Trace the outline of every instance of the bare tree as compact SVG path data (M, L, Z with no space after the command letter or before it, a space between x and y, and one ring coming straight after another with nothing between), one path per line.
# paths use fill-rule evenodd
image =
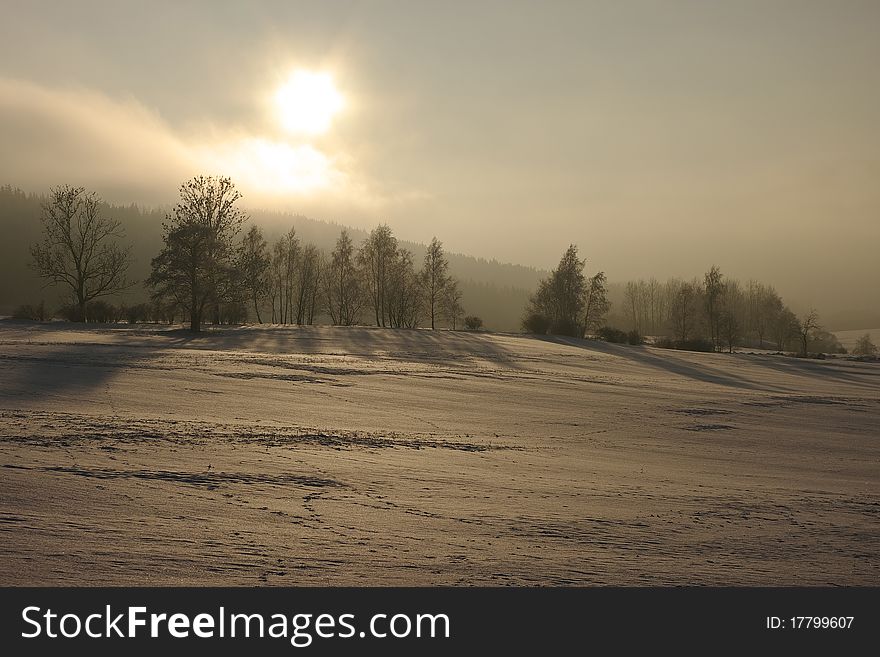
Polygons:
M444 290L449 283L448 268L448 262L443 251L442 244L435 236L427 248L421 278L424 291L425 304L429 314L431 323L431 329L435 329L435 317L438 312Z
M626 306L633 330L637 331L641 336L642 332L642 318L643 314L642 301L642 296L639 282L633 281L627 281L624 294Z
M811 309L799 322L799 335L801 343L802 355L807 356L809 341L812 333L820 328L819 321L819 315L815 309Z
M852 353L856 355L862 355L869 356L876 355L878 351L878 347L872 342L870 333L864 333L857 341Z
M270 298L272 302L272 322L284 324L295 321L296 282L300 256L300 245L293 227L273 245L270 267Z
M697 284L690 282L685 282L680 284L671 302L671 320L676 338L682 342L689 340L693 335L697 327L697 320L699 292Z
M255 311L258 323L262 323L260 312L260 301L268 294L270 257L268 253L267 244L259 227L252 226L245 235L239 248L238 263L243 288L249 295Z
M584 321L584 334L590 334L596 331L601 325L611 306L611 304L607 297L607 280L604 272L599 272L587 279Z
M719 338L727 348L729 353L733 353L735 347L739 345L742 338L744 326L745 297L738 282L734 280L728 280L723 283L721 293L717 301L718 305L718 316Z
M705 275L704 280L704 286L706 317L709 327L711 340L716 351L718 350L720 341L719 337L720 329L719 323L720 319L720 297L723 291L723 276L717 266L713 265Z
M784 351L789 342L797 337L800 331L800 324L797 318L791 310L787 307L783 307L776 319L773 326L773 331L778 351Z
M327 308L333 324L347 326L357 323L363 304L363 293L361 281L355 262L354 246L347 230L343 229L327 264L323 270L324 291Z
M648 299L648 324L651 336L659 333L665 318L664 300L661 285L657 279L652 277L648 282L646 286L646 291Z
M131 285L126 276L130 261L131 247L120 247L116 240L124 235L119 221L102 216L100 199L95 192L88 192L82 187L60 186L51 190L47 200L42 206L43 240L31 246L32 266L42 278L54 283L60 283L68 288L76 304L78 321L85 321L86 304L97 298L120 292Z
M312 324L315 312L317 293L320 277L320 253L314 244L308 244L302 248L299 263L299 269L297 279L296 324Z
M450 278L446 287L443 292L441 303L442 314L450 324L452 329L456 330L460 319L464 316L464 308L462 304L462 293L459 287L458 281L454 278Z
M783 308L782 300L772 287L753 280L748 283L747 300L747 329L754 334L759 347L763 348L764 340L775 324L777 319Z
M388 226L383 224L374 229L361 247L358 254L358 261L362 271L367 290L373 303L375 319L377 326L385 326L388 321L388 290L390 274L397 256L397 241Z
M388 269L388 278L386 286L386 308L390 326L394 328L416 328L419 324L423 309L423 292L421 284L413 263L413 255L409 250L398 250Z

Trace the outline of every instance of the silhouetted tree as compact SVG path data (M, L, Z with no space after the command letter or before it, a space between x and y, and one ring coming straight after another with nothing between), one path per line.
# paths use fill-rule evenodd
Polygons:
M583 271L586 261L579 258L577 247L572 244L566 251L556 269L551 272L549 277L540 282L538 289L530 300L522 326L527 330L531 330L540 322L545 323L551 333L576 337L581 337L585 331L583 323L587 291L586 279Z
M333 323L337 325L349 326L357 322L363 306L363 293L361 279L355 263L355 257L354 246L347 230L342 230L328 263L323 270L323 279L327 309Z
M799 322L799 335L801 343L801 352L804 356L808 355L808 347L811 334L819 328L819 315L815 309L811 309Z
M723 283L721 293L717 301L718 307L718 316L719 338L727 348L729 353L733 353L735 347L739 345L742 339L744 320L743 322L745 299L738 282L734 280L728 280Z
M360 248L358 255L358 261L362 271L363 279L372 302L377 326L386 326L388 319L388 290L390 275L396 259L398 247L396 239L388 226L383 224L373 230Z
M268 294L269 282L269 271L270 259L266 242L260 228L256 226L252 226L245 235L239 248L238 261L237 265L240 272L243 290L248 294L253 305L258 323L262 323L260 312L260 301Z
M388 278L386 286L386 308L390 326L396 328L414 328L418 326L421 318L424 306L423 290L418 276L414 267L412 253L405 249L397 251L388 270Z
M780 312L774 323L773 331L778 351L784 351L789 342L798 336L800 329L799 321L792 311L786 305Z
M50 190L49 197L42 205L43 240L31 246L32 266L43 279L67 286L76 306L76 321L84 321L86 317L86 305L97 298L122 291L131 285L126 276L130 261L131 247L120 247L116 240L124 235L120 222L101 215L101 201L95 192L88 192L82 187L72 187L64 185Z
M705 275L704 280L704 297L705 301L706 317L710 332L710 336L714 349L717 351L719 347L720 321L720 310L719 305L720 297L723 291L723 276L717 266L713 265Z
M584 322L583 321L585 335L593 333L603 325L605 317L610 309L611 304L607 297L607 282L604 272L598 272L587 280L585 305Z
M423 269L421 273L421 280L424 291L424 299L431 323L431 328L435 329L435 317L439 310L444 291L449 283L448 270L449 266L440 241L435 236L426 251Z
M454 278L450 278L443 292L441 300L441 311L443 316L449 323L452 329L456 330L459 321L464 314L464 308L462 304L462 293L458 281Z
M773 328L783 308L782 300L773 288L753 280L749 282L747 294L747 329L752 332L757 340L757 345L762 348L766 336Z
M700 294L698 284L694 282L684 282L679 285L671 303L671 320L675 337L682 342L686 342L693 337L697 327L698 302Z
M273 246L272 257L270 264L270 279L273 323L285 324L295 321L295 312L294 305L296 298L295 290L297 273L300 257L300 245L294 227L282 236Z
M235 251L233 241L246 217L235 205L241 196L229 178L198 176L183 184L180 189L180 200L163 225L164 249L152 260L152 273L148 280L156 299L172 299L189 314L191 331L200 331L205 308L214 308L215 322L220 322L220 304L233 299L239 290L235 279L236 271L233 260Z
M307 244L302 248L297 279L297 293L296 324L312 324L314 320L320 277L320 251L312 244Z
M876 355L878 351L878 347L872 342L870 333L866 333L860 337L859 337L853 350L852 353L856 355L862 355L869 356Z

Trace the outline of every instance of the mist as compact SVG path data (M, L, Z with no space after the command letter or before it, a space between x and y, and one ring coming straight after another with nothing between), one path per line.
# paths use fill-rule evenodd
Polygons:
M713 263L734 278L767 280L797 308L815 307L828 317L875 316L880 306L880 262L874 253L880 237L879 137L873 122L880 111L876 66L880 51L871 29L880 17L874 3L776 3L718 7L686 2L675 12L637 2L624 9L591 4L481 3L464 20L456 9L417 3L403 12L394 3L337 3L320 9L301 3L265 3L246 6L153 5L149 8L88 2L75 8L16 3L0 32L0 183L41 194L61 183L85 185L112 203L163 206L174 202L179 184L195 174L231 175L250 210L299 214L365 230L386 221L402 239L421 244L438 235L450 251L550 270L569 243L578 243L592 270L606 270L610 280L699 276ZM273 91L292 69L329 70L347 103L325 135L286 135L271 104Z

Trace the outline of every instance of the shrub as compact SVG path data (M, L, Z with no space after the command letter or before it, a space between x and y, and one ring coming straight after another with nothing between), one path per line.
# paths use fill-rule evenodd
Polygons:
M83 320L80 314L79 309L75 304L65 304L56 311L56 315L70 322L78 322Z
M14 310L12 317L16 319L24 319L36 321L46 321L45 303L42 300L37 306L28 304L22 305Z
M687 340L674 340L667 337L663 337L655 341L653 345L661 348L703 352L713 352L714 348L711 342L702 338L694 338Z
M243 303L228 303L221 306L220 321L223 324L243 324L247 319L247 310Z
M464 318L464 325L467 330L479 330L483 325L483 320L477 316L469 315Z
M627 343L631 345L640 345L644 342L643 338L637 330L633 330L627 333Z
M124 317L129 324L144 323L150 320L151 312L150 304L145 303L141 303L125 308Z
M607 326L603 326L597 331L597 335L600 339L608 342L622 344L627 343L628 337L624 331Z
M102 300L94 300L87 304L85 310L86 316L85 318L87 322L102 323L110 323L116 320L117 313L116 309L113 305Z
M549 331L550 325L550 319L539 313L531 312L526 315L522 322L523 329L528 333L544 335Z

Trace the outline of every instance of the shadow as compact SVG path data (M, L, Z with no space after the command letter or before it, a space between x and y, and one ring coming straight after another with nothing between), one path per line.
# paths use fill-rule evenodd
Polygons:
M610 354L636 363L672 374L704 383L710 383L734 388L760 391L785 392L785 389L752 380L712 366L694 363L681 357L681 353L710 356L716 354L698 354L698 352L677 352L673 350L665 350L662 355L645 346L625 345L615 344L602 341L560 336L537 336L531 336L538 340L569 346L596 352Z
M751 364L793 376L828 379L857 386L870 388L880 392L880 367L873 363L853 361L839 361L834 359L818 360L803 359L773 354L743 354L739 356L748 360Z
M354 327L253 325L229 327L208 327L199 334L177 325L76 324L67 322L34 322L0 319L0 400L46 398L56 398L63 404L66 397L84 398L110 383L114 376L126 369L173 367L166 363L176 350L203 350L228 352L346 356L376 360L389 359L446 366L459 366L470 361L489 361L514 368L518 366L513 355L489 334L456 331Z
M161 337L173 340L176 345L199 349L222 350L278 354L341 355L376 360L386 358L439 365L460 365L463 359L482 359L517 367L514 354L493 338L493 334L463 331L420 329L398 329L362 326L326 326L266 325L229 327L211 327L198 334L189 333L185 339L171 331L163 331Z
M168 347L145 341L120 341L118 337L133 337L139 333L133 326L120 330L114 325L89 325L64 322L30 322L18 320L0 320L0 399L20 398L59 397L59 403L66 396L82 397L108 385L111 379L122 370L151 360ZM172 338L172 345L185 345L188 339L185 335ZM117 339L111 341L101 340L112 333Z

